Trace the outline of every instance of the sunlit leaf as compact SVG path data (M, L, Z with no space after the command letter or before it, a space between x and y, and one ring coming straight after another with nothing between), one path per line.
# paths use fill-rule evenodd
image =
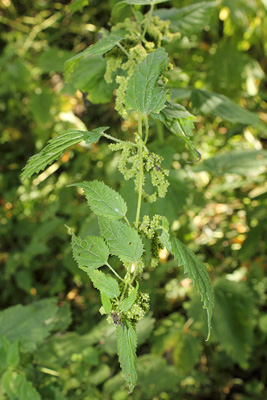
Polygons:
M77 262L80 268L86 272L102 266L107 262L109 255L109 250L103 239L101 237L91 236L86 236L83 240L73 234L72 237L72 241L73 257Z
M137 262L141 258L143 251L143 246L141 238L135 229L131 227L120 221L114 220L110 220L106 218L99 218L99 224L101 233L105 239L109 247L111 254L116 255L124 261L133 262Z
M163 48L158 48L157 50L151 53L144 59L142 63L138 65L129 80L128 87L126 94L126 109L133 109L142 113L143 114L149 114L152 112L159 112L164 107L167 97L167 93L164 89L159 87L157 83L160 75L168 65L168 56Z

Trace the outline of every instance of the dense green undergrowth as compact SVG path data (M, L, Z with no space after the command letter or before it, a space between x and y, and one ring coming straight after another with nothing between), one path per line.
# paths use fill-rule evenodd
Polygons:
M267 335L266 304L266 128L264 124L265 98L263 31L266 12L264 2L225 1L220 4L170 1L157 5L151 21L171 20L169 32L164 21L161 26L147 26L145 54L138 47L136 63L140 63L159 47L165 49L173 68L164 72L161 83L168 90L168 104L179 103L189 111L169 105L149 119L149 154L157 154L163 158L161 169L169 171L167 196L154 203L143 202L139 217L164 215L160 234L166 248L158 249L159 265L151 268L151 258L144 235L148 228L143 225L145 270L135 289L150 296L150 310L136 325L138 383L131 397L135 399L266 399L266 339ZM127 173L117 151L111 151L107 135L120 140L133 142L138 120L133 112L125 119L125 102L115 101L114 91L119 83L121 89L117 98L123 95L124 55L109 48L108 57L83 53L83 58L74 57L75 65L66 64L65 83L63 73L66 60L83 51L110 31L109 19L123 31L123 20L134 15L133 21L141 21L142 15L149 16L149 7L109 1L100 3L76 0L71 7L59 3L31 5L25 0L18 6L12 2L3 2L3 11L0 17L2 54L0 60L2 72L0 98L1 122L1 261L2 265L0 328L1 399L127 399L128 389L119 368L116 344L116 331L123 341L137 315L129 312L127 303L120 306L120 319L110 324L99 314L101 302L75 249L85 241L90 250L89 237L99 237L96 200L90 197L93 186L102 182L116 190L120 204L113 207L126 216L131 226L135 222L139 196L134 196L134 181L123 182L121 172ZM207 265L214 292L214 308L210 341L206 342L207 322L200 298L192 283L192 275L184 275L181 258L185 244L187 256L197 252L199 266ZM39 176L20 184L19 175L29 156L40 151L51 137L54 144L62 131L69 132L73 147L66 149L65 143L46 170L42 171L51 152L43 153L45 164L26 173L40 172ZM117 256L125 255L108 241L103 222L99 225L106 241L99 244L103 265L107 261L104 249L107 244L112 255L107 264L121 276L124 271ZM116 306L112 291L124 290L108 282L101 306L109 315ZM90 187L82 183L92 214L79 188L65 187L79 182L91 182ZM168 248L165 219L169 220L169 231L173 236L172 249ZM188 127L193 136L183 138L173 135L180 127L183 133ZM71 227L74 249L80 270L72 257L70 234L65 225ZM130 108L140 107L132 95L125 95ZM110 220L116 232L120 223L115 213ZM125 159L136 156L123 148ZM154 195L149 185L145 189L148 197ZM96 274L92 278L95 287L99 287ZM199 152L203 161L194 164ZM74 138L72 132L86 132ZM132 35L137 25L131 22ZM110 126L108 131L95 128ZM126 351L119 351L121 361ZM114 107L123 115L121 119L115 111Z

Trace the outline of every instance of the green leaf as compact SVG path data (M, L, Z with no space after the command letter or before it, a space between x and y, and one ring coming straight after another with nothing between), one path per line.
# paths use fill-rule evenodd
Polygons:
M104 131L108 129L108 127L101 127L88 132L71 129L62 132L48 142L48 145L39 153L32 156L28 161L26 165L23 169L21 176L23 182L26 178L30 178L34 173L38 173L60 157L64 152L68 148L79 143L84 140L88 144L97 142L101 136Z
M104 294L106 297L111 298L117 297L120 295L120 291L118 283L115 279L106 275L102 272L98 270L93 270L87 272L89 276L93 283L94 287Z
M42 73L60 72L60 73L64 71L64 65L65 61L71 57L72 53L69 51L60 48L52 47L54 48L49 48L46 50L39 53L41 53L37 60L37 66L41 69Z
M266 171L267 163L267 150L244 150L242 151L230 151L222 154L218 154L211 158L205 160L193 169L196 172L201 171L205 171L209 172L212 176L221 176L230 173L246 176L250 176L257 175L262 172Z
M167 96L167 92L158 86L157 82L161 73L167 67L169 59L167 54L163 48L158 48L157 50L151 53L144 59L142 63L138 65L129 80L126 95L126 109L133 109L142 113L143 114L149 114L152 112L159 112L164 107Z
M183 35L189 35L201 31L209 22L210 17L213 10L217 5L217 2L202 2L194 4L178 9L174 8L156 10L155 14L164 20L171 20L170 28L171 32L179 32Z
M178 261L179 266L184 266L184 271L193 281L193 283L196 287L201 296L202 302L204 303L203 308L205 308L207 312L208 320L208 334L207 341L210 337L211 323L211 319L213 311L214 301L213 291L208 273L205 264L199 260L193 252L176 237L172 236L171 241L172 254L174 255L174 259Z
M143 251L143 246L141 238L138 234L138 232L133 228L120 221L114 220L109 220L105 218L99 218L99 222L100 230L102 235L106 240L110 250L111 254L115 255L124 261L133 262L137 262L141 258Z
M139 287L139 283L137 281L136 286L133 291L132 291L128 297L123 300L119 307L119 310L125 313L130 310L130 309L134 303L136 299Z
M27 306L18 305L8 308L0 313L0 335L3 335L11 342L19 339L21 350L25 352L30 352L35 351L39 344L43 342L45 338L49 337L50 332L59 328L63 330L67 328L71 321L69 305L67 303L65 308L57 306L57 299L52 298L50 299L44 299Z
M14 368L15 367L19 364L20 359L19 350L19 342L17 338L15 341L9 344L9 346L7 354L7 364Z
M117 4L126 3L124 4L139 5L148 5L157 4L169 1L171 0L124 0Z
M225 349L229 356L243 368L248 368L248 362L254 343L253 333L254 327L254 317L253 312L255 305L253 297L253 293L246 284L245 282L233 282L221 277L214 284L214 293L215 303L213 321L213 331L216 338L219 342L223 349Z
M194 156L196 156L196 152L193 144L189 137L193 135L194 123L196 121L196 117L189 113L182 105L171 102L166 102L165 107L158 114L154 113L151 114L152 118L159 120L175 135L183 139L184 142L188 145L189 149Z
M127 211L127 207L125 202L119 193L109 187L100 181L95 180L90 182L84 182L75 184L75 186L79 186L83 189L89 205L92 211L97 215L102 216L113 219L119 219L124 217Z
M132 325L128 323L123 327L119 325L116 326L117 345L119 360L121 366L122 372L126 381L129 386L129 392L132 393L136 384L137 380L136 359L137 338L136 333Z
M7 371L3 376L1 381L4 390L8 395L10 399L36 400L41 400L41 396L33 386L31 382L27 381L27 380L24 374L20 372Z
M109 254L109 249L101 237L93 236L86 236L83 240L73 234L72 237L72 242L73 256L77 263L80 268L87 272L105 265L108 260Z
M110 50L118 44L123 38L120 36L114 34L110 34L106 36L105 36L99 40L96 44L93 45L66 61L65 66L65 70L66 82L68 82L71 74L73 72L74 68L77 64L83 57L90 56L99 56L104 54Z
M102 292L100 293L101 299L101 300L104 310L106 314L110 314L110 313L112 309L112 305L110 299Z
M87 0L73 0L69 5L69 10L73 13L78 12L76 11L81 11L85 6L89 5L89 1Z
M216 116L233 123L239 123L243 125L251 125L256 126L260 128L266 132L267 130L266 125L261 121L257 115L239 106L223 95L203 90L198 89L194 89L192 93L191 99L193 106L196 110L205 114L210 114Z

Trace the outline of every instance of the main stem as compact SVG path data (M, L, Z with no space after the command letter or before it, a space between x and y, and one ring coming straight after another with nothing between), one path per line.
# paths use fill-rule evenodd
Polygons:
M146 24L145 25L144 30L141 37L141 41L143 41L146 33L147 31L148 25L149 27L150 20L152 16L154 8L154 3L152 3L151 6L148 17L147 18Z
M138 202L137 207L135 224L137 229L138 225L140 216L141 204L142 200L143 180L143 149L142 128L142 118L143 116L140 112L138 115L138 133L139 137L138 146L138 162L139 166L138 185Z

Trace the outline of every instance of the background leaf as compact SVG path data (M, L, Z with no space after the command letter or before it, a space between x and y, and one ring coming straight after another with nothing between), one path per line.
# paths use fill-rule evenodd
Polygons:
M217 2L199 2L201 3L192 4L182 8L178 9L174 8L168 9L160 9L154 13L164 20L170 20L171 24L169 29L173 32L179 32L183 35L189 35L201 31L209 22L209 18L215 6L217 6Z

